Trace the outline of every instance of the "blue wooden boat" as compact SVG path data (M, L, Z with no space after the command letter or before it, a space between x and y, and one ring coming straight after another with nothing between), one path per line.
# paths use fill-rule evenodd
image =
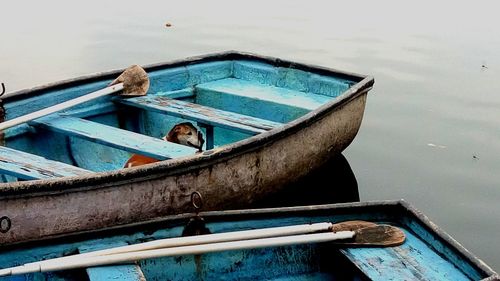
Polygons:
M383 201L385 202L351 203L253 210L221 211L204 212L193 218L194 214L185 214L160 218L153 221L69 235L51 239L0 247L0 266L4 268L79 253L154 240L181 236L191 221L204 218L205 224L196 227L217 233L321 222L337 222L353 220L363 220L394 225L403 230L406 236L404 244L394 247L351 248L340 243L334 244L329 242L217 252L207 254L176 256L142 260L133 263L82 268L78 269L4 277L0 280L223 280L452 280L499 280L498 275L430 221L427 217L404 201Z
M6 217L10 222L0 233L0 244L31 240L42 237L152 219L159 216L190 211L190 195L194 190L211 199L205 203L207 210L242 207L277 191L320 166L346 148L356 135L361 123L367 95L374 82L372 77L249 54L230 52L193 58L145 67L150 79L150 87L147 96L126 99L108 96L6 130L1 134L0 159L0 217ZM3 119L8 120L103 88L119 74L120 70L78 78L15 93L3 99ZM191 122L202 128L206 141L204 153L196 153L196 149L159 140L173 125L182 122ZM153 164L126 169L121 169L132 153L163 160Z

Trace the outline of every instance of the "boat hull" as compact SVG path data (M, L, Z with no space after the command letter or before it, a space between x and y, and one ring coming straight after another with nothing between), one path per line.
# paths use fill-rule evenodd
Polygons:
M338 154L350 144L358 132L362 119L368 91L373 81L369 80L363 87L353 89L352 93L339 100L328 104L276 130L270 131L233 144L210 150L200 156L169 160L142 167L56 180L44 180L13 184L0 192L1 207L0 216L8 217L11 223L8 231L0 234L0 244L8 244L64 234L148 220L161 216L193 211L190 200L192 192L198 192L203 196L204 210L226 209L248 207L255 202L281 190L288 184L297 180Z

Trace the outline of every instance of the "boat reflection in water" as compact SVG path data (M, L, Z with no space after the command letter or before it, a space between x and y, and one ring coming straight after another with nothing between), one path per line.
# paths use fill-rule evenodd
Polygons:
M281 191L257 203L254 207L279 207L290 206L311 205L337 203L352 202L359 202L360 200L357 182L353 171L344 155L339 154L318 169L312 171L306 176L288 186Z

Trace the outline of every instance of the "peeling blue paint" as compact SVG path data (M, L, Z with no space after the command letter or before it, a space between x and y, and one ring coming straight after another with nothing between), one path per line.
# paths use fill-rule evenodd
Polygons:
M278 68L272 66L264 63L251 61L234 61L234 78L248 81L252 81L258 83L266 85L276 85L277 81L279 77L279 72Z
M410 231L405 231L406 237L406 241L403 245L393 248L354 248L342 250L346 255L352 261L363 270L371 280L378 280L382 281L391 280L452 280L456 281L465 280L471 280L469 276L458 270L454 264L444 259L427 244ZM480 276L476 276L478 281Z
M0 146L0 173L26 180L39 179L43 179L57 177L85 175L91 172L89 171L55 161L52 161L39 156L30 154L20 151Z
M232 61L222 61L220 62L214 62L189 65L186 67L188 72L189 78L189 82L188 86L193 86L199 84L226 78L233 76L233 65Z
M166 159L196 154L196 149L161 140L94 122L74 117L58 115L37 119L29 123L44 129L76 137L117 148L151 157L162 159Z
M308 72L291 68L279 68L279 77L276 86L278 87L304 92L309 92L309 86L308 81L311 74Z
M120 103L151 111L160 112L169 115L199 122L205 124L234 130L249 134L258 134L272 129L283 124L274 122L263 119L256 118L239 114L203 106L195 104L163 97L146 96L129 99L119 100Z

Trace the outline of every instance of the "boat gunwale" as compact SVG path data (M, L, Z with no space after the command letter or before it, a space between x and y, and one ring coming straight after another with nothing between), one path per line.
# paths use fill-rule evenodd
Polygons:
M149 64L143 66L146 72L162 70L163 69L224 60L240 60L244 59L255 60L271 64L276 67L294 68L310 72L314 72L321 75L332 75L334 72L338 78L350 80L362 80L371 76L354 73L333 68L291 61L273 57L260 55L252 53L230 50L225 52L213 53L203 55L191 56L184 59L180 59L157 63ZM126 69L124 68L98 72L73 78L60 80L56 82L46 83L42 85L20 90L5 94L2 99L4 103L35 96L44 91L52 91L80 85L85 83L96 82L109 79L114 79Z
M48 237L43 237L37 240L18 242L6 245L0 245L0 251L10 250L21 247L34 247L45 244L57 244L64 239L64 243L69 243L95 239L105 236L122 235L144 231L166 225L172 227L185 225L189 219L195 216L203 217L206 222L221 222L248 219L270 218L270 219L289 216L311 215L311 212L318 214L325 212L336 212L330 215L339 215L343 213L365 213L371 211L382 211L394 209L398 211L395 216L395 222L400 222L396 219L410 217L422 226L447 247L451 249L460 258L465 260L477 269L481 275L489 276L481 281L500 280L500 275L479 258L473 254L437 225L430 220L430 218L404 199L398 200L384 200L316 205L287 207L210 211L195 213L187 213L165 216L145 221L113 226L95 230L88 230L76 232L69 234L60 234Z
M156 178L180 174L185 172L210 166L251 151L259 149L264 145L272 143L286 137L319 120L328 114L339 110L346 104L371 90L374 83L374 77L355 74L330 68L285 60L248 53L230 51L192 57L186 59L149 65L144 67L147 72L181 66L224 60L242 60L246 59L268 63L275 67L287 67L319 74L358 81L342 94L312 111L275 129L199 154L171 159L137 167L101 172L92 173L88 175L7 183L0 184L0 199L8 199L32 197L91 190L121 185L125 183L138 182ZM66 88L83 84L112 78L123 71L123 69L99 73L54 83L26 90L19 91L4 98L4 102L12 101L45 91Z

